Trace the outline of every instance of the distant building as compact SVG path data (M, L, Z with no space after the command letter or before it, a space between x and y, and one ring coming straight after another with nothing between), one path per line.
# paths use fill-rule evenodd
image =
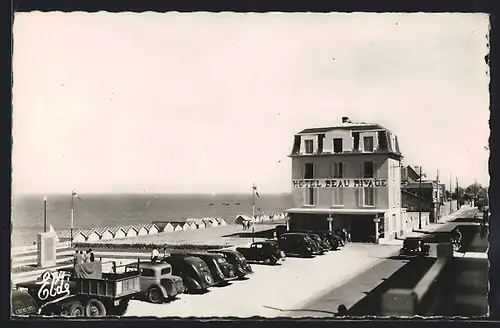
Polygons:
M89 242L99 241L101 237L100 233L97 231L93 229L88 229L90 230L85 230L83 233L86 238L86 241Z
M125 230L126 236L127 237L132 237L137 236L138 233L137 228L131 225L129 225L124 227L123 228L124 232Z
M183 224L181 223L175 222L173 222L171 223L173 227L173 231L183 231Z
M170 222L166 221L153 221L153 224L157 227L159 232L170 232L174 231L174 227L173 226Z
M144 226L147 230L149 235L156 234L160 233L159 232L159 227L154 224L148 224Z
M189 218L185 221L190 222L191 222L195 224L197 229L201 229L206 228L205 223L202 218Z
M79 232L74 232L73 236L73 242L86 242L87 240L87 236L81 231L77 231Z
M104 228L95 229L95 231L99 234L100 238L100 240L109 240L114 238L114 234L110 231L108 227L104 227Z
M148 232L149 234L147 227L146 229L146 225L136 225L135 228L136 228L138 233L137 233L139 236L148 235Z
M397 235L403 235L405 222L401 214L401 162L403 157L400 151L397 136L387 129L376 123L353 123L344 116L341 124L329 127L304 129L295 135L292 152L289 156L292 160L292 195L294 207L287 210L290 228L295 229L326 230L340 228L350 229L353 241L368 241L377 242L381 239L392 239Z
M207 218L203 218L202 220L204 223L206 228L208 228L212 227L213 224L212 223L211 219Z
M217 221L219 226L226 226L227 224L226 220L222 218L216 218Z
M122 227L118 226L114 227L109 228L109 231L113 234L113 238L115 239L124 238L126 237L126 233L123 229Z
M237 215L235 219L235 224L239 224L240 225L244 222L251 222L252 220L250 216L239 214L241 215Z
M444 202L442 191L442 186L435 181L427 180L424 180L405 184L402 188L402 193L403 207L410 211L418 211L429 212L429 218L430 222L435 222L439 215L438 211L440 207Z

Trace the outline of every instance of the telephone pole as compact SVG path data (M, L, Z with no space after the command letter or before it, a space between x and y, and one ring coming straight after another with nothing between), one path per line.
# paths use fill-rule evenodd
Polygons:
M47 197L44 197L44 233L48 232L47 231Z
M461 209L460 208L459 190L458 175L456 178L456 187L457 203L457 210Z
M419 229L422 229L422 221L421 216L422 212L421 208L422 204L422 166L419 166Z
M441 198L441 190L439 178L439 168L437 171L437 192L436 197L437 202L436 217L436 221L440 218L440 214Z
M452 175L450 174L449 186L450 198L450 215L452 212Z

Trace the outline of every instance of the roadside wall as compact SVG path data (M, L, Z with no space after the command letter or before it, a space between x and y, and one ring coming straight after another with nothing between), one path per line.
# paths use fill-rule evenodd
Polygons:
M456 211L457 207L457 202L456 200L452 200L451 203L451 213L450 210L450 202L444 202L444 205L441 206L441 217L446 216Z

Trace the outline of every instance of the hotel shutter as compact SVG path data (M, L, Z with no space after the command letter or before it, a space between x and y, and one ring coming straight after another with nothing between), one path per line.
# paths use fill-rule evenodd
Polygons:
M342 176L343 178L347 178L347 163L343 162L341 163L342 167Z
M318 148L317 153L321 154L323 151L323 146L325 135L326 134L319 134L318 137Z
M301 136L299 135L295 135L294 138L294 142L292 152L292 154L298 154L300 151L301 140Z
M359 132L354 132L352 133L353 139L353 150L359 150L360 136Z
M388 151L388 141L386 131L380 131L376 134L378 134L378 149L384 151Z

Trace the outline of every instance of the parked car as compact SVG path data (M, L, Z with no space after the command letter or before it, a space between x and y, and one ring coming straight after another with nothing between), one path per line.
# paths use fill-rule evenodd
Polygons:
M414 256L418 257L423 256L428 256L430 253L430 247L429 245L425 243L423 239L419 237L407 237L403 242L403 246L400 250L400 255L403 256Z
M278 252L278 254L280 257L280 259L278 260L285 261L286 259L286 254L279 248L278 241L274 239L268 239L261 242L268 243L272 244L281 251Z
M226 259L226 261L232 265L238 278L241 279L247 275L253 273L252 267L248 262L246 258L239 252L234 250L212 250L208 253L213 253L222 254Z
M151 303L161 303L172 300L179 294L183 293L185 289L182 278L172 274L172 266L168 263L154 263L150 261L142 261L129 264L125 267L125 272L138 269L140 273L140 282L141 290L139 297L146 300Z
M317 234L307 230L295 230L293 231L289 231L292 232L303 233L307 235L307 237L311 243L313 248L313 254L316 255L323 255L327 249L326 245L323 242L321 238Z
M237 278L234 269L232 265L226 261L225 257L221 254L210 253L202 252L189 252L187 253L175 253L171 254L172 257L177 256L185 256L185 254L199 258L205 262L210 270L212 276L214 281L215 286L227 285L229 281Z
M161 262L166 262L172 266L172 273L182 278L186 291L190 293L205 292L214 284L214 280L208 266L204 261L197 257L191 256L184 254L184 256L176 255L178 256L168 256L163 258Z
M13 289L11 292L11 315L34 315L38 313L38 307L37 303L33 297L27 292L22 290Z
M341 245L341 239L338 235L337 237L334 232L327 230L323 230L315 232L323 239L328 241L330 245L330 250L337 250Z
M265 264L276 265L280 260L284 259L284 254L278 247L276 242L262 241L252 243L250 247L239 247L235 250L239 252L249 261L256 262L264 262Z
M278 244L280 249L288 256L313 257L313 246L311 242L308 238L308 235L304 233L292 233L288 232L284 233L278 237Z
M329 251L332 247L329 242L328 238L320 236L322 235L322 234L316 231L304 230L296 230L296 232L299 232L308 234L319 246L319 247L323 249L323 251Z

